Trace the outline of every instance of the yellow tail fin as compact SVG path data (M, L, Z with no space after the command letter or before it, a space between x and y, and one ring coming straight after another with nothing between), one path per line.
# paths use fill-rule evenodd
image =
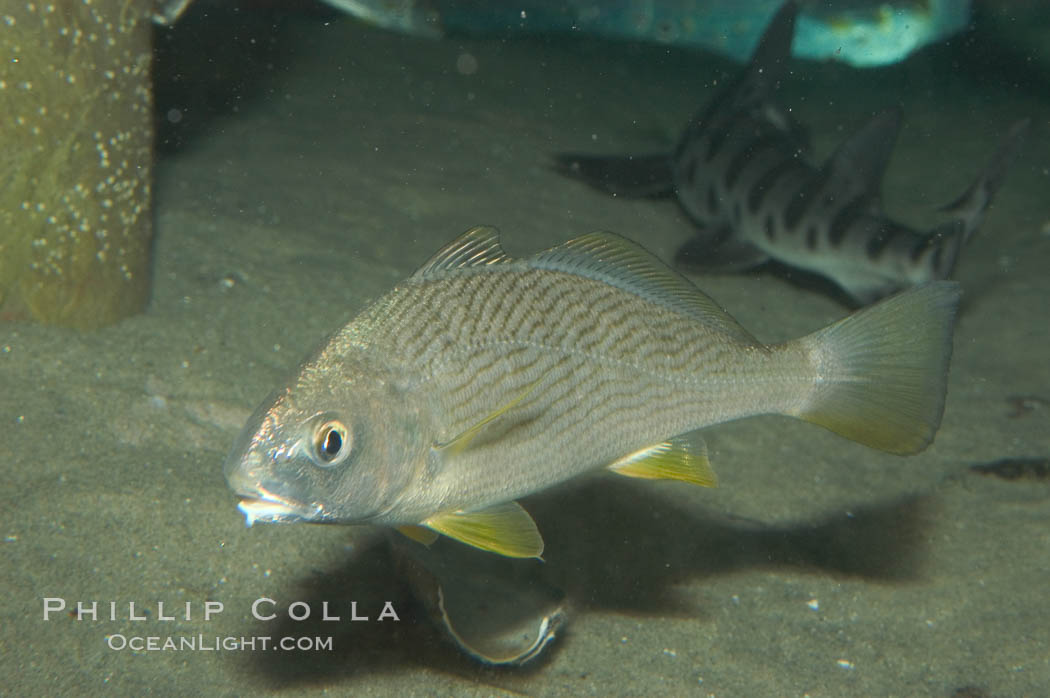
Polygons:
M918 453L931 443L940 423L944 405L948 367L952 346L952 330L961 290L955 282L937 281L908 290L862 310L800 340L817 364L820 381L807 405L796 415L857 442L896 454Z

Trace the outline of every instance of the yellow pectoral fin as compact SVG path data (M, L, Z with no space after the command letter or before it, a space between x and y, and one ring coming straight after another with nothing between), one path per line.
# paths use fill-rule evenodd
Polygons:
M520 403L537 386L541 379L537 379L527 386L520 395L501 407L486 416L477 423L461 433L448 442L434 445L434 449L447 451L452 454L458 453L467 448L472 440L480 433L485 426L508 412Z
M412 540L423 544L429 546L437 539L438 535L436 532L426 527L413 525L402 525L397 527L397 530L408 538Z
M517 502L508 502L477 511L466 512L460 511L436 515L425 520L423 524L433 530L464 543L483 550L514 558L540 557L545 545L531 516Z
M717 487L717 477L708 460L706 446L702 439L694 436L688 439L678 437L631 454L607 467L615 473L626 476L647 479L665 479L678 480L706 487Z

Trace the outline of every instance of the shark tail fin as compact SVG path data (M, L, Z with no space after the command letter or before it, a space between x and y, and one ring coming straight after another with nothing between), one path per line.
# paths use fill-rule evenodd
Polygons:
M1026 118L1013 124L989 161L977 178L959 197L940 209L953 215L953 221L949 223L962 223L962 243L966 241L980 225L996 193L1002 184L1010 167L1020 151L1021 144L1030 128L1031 120Z
M554 169L561 174L580 180L594 188L614 195L629 198L657 198L673 195L674 187L670 156L666 153L617 156L608 156L571 153L562 153L554 156Z

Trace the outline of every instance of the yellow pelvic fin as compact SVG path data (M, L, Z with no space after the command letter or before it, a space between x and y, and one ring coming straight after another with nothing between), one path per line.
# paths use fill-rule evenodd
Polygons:
M456 454L466 449L476 436L489 424L515 407L531 393L539 383L541 379L537 379L527 386L519 395L509 402L486 416L481 420L446 443L434 445L434 449L447 451L451 454Z
M540 557L545 545L531 516L517 503L512 501L477 511L466 512L460 511L436 515L424 521L423 525L456 540L483 550L514 558Z
M426 527L414 525L402 525L397 527L397 530L408 538L412 540L423 544L429 546L437 539L438 535L436 532Z
M706 445L699 437L694 436L689 438L676 437L665 442L637 451L608 466L615 473L626 476L647 479L665 479L678 480L706 487L717 487L717 477L708 461Z

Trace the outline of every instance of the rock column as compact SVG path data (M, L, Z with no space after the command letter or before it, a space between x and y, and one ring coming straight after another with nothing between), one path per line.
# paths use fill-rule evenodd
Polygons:
M0 320L32 320L89 329L106 325L142 310L148 298L151 235L152 101L150 80L151 38L149 4L132 0L11 0L0 5L0 288Z

